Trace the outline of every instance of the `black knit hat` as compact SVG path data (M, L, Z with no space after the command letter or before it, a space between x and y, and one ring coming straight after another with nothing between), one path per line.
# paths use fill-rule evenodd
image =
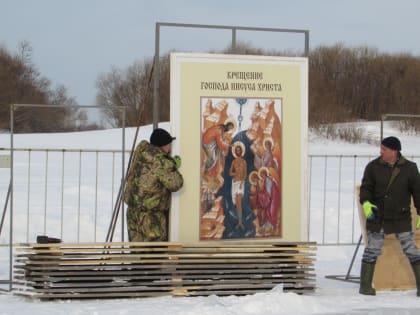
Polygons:
M384 138L381 143L384 146L390 149L397 151L401 151L401 145L400 141L397 137L391 136L390 137Z
M166 145L172 142L172 141L177 138L171 136L166 130L160 128L156 128L152 133L150 137L150 143L156 146L161 147Z

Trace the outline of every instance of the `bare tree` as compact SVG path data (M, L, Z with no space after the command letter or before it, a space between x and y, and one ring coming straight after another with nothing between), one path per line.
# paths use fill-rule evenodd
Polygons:
M420 97L420 59L407 54L392 55L382 54L376 49L364 46L351 48L346 47L341 43L331 46L321 46L309 51L309 126L314 127L324 124L362 119L375 120L380 119L380 114L388 112L413 113L419 113L420 109L416 102ZM97 100L99 104L104 105L104 111L113 125L121 125L121 121L116 118L116 113L110 110L111 106L125 106L128 110L127 125L132 126L139 122L143 124L151 123L153 110L152 87L150 83L153 61L149 59L136 63L124 70L114 69L109 73L101 76L97 84L98 89ZM160 57L158 103L160 116L158 121L165 121L169 118L170 68L168 55ZM249 44L240 42L234 47L227 47L222 53L239 54L294 56L299 55L295 52L269 52L253 47Z
M14 130L17 132L55 131L72 130L72 125L73 117L76 111L69 108L65 108L65 105L72 105L76 104L74 99L68 97L65 87L60 86L55 90L51 88L51 81L41 75L37 69L32 63L32 49L29 43L25 41L19 44L19 52L15 55L10 54L5 48L0 47L0 129L10 129L10 104L43 104L47 105L56 104L64 105L63 109L38 108L30 107L20 107L15 111Z
M152 101L151 81L152 69L152 60L145 60L142 62L137 62L130 66L124 70L113 68L110 73L101 75L97 82L97 104L103 106L102 111L107 122L112 126L122 126L122 120L121 111L115 108L115 106L121 106L126 108L126 126L136 126L140 120L145 122L149 122L150 116L145 110Z

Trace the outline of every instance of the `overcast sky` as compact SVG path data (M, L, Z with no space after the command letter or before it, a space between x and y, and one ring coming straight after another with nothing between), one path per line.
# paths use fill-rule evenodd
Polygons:
M310 34L310 49L323 45L331 45L341 42L350 47L364 45L378 49L382 52L395 53L406 52L420 56L420 1L414 0L216 0L0 0L0 45L15 53L20 42L28 41L33 49L33 61L43 76L49 78L55 84L61 84L67 87L69 96L74 96L79 104L90 105L95 104L95 83L99 75L110 71L112 67L125 68L136 61L153 57L155 46L155 28L157 22L236 26L308 30ZM231 33L226 30L215 30L163 27L161 31L161 55L169 50L202 52L225 49L230 43ZM285 36L274 33L246 32L237 32L237 40L246 42L256 47L275 50L303 48L303 35Z

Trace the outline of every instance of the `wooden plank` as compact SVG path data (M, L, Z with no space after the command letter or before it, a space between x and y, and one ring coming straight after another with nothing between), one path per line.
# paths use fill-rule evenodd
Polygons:
M153 258L172 259L197 258L203 259L208 258L240 258L247 259L248 257L255 258L294 258L298 259L313 256L315 254L295 253L291 254L282 252L276 253L271 252L269 253L221 253L190 253L168 254L164 253L160 254L115 254L88 254L90 255L83 254L59 255L61 256L53 255L40 255L34 254L29 256L23 255L17 255L15 260L18 262L29 260L39 260L43 261L48 260L72 261L81 260L96 260L101 259L120 260L118 259L125 260L130 259L134 260L139 259L155 259Z
M207 278L179 278L165 277L167 278L147 279L123 280L103 281L77 281L69 282L71 281L50 282L43 279L38 280L28 279L24 281L20 281L20 283L30 283L35 288L41 288L51 290L66 288L73 291L88 288L110 288L114 287L118 288L123 287L135 287L140 286L146 288L158 287L170 285L171 286L187 286L192 285L209 286L235 284L245 284L252 285L267 284L290 283L297 283L301 284L306 283L313 282L313 279L308 279L304 277L267 277L263 278L257 277L241 277Z
M128 276L132 277L148 275L160 275L164 273L168 273L169 272L158 268L158 270L131 270L127 271L113 270L101 270L100 273L96 270L74 271L51 271L47 270L41 271L30 271L18 270L14 272L16 276L22 275L27 277L34 276L66 277L91 277L100 274L103 277L109 277ZM314 268L308 268L303 267L299 268L263 268L265 269L259 268L258 270L252 269L243 269L239 268L227 269L213 269L209 270L197 269L177 269L171 272L170 274L196 277L198 275L218 275L227 273L232 274L248 274L252 275L269 274L293 274L303 272L307 273L308 272L314 271Z
M248 294L270 289L280 284L285 288L298 292L308 292L315 289L313 264L316 250L315 243L253 242L241 242L211 242L187 244L165 242L155 243L138 243L30 244L26 247L19 248L15 257L15 268L14 279L18 285L19 294L45 299L58 298L87 298L155 296L165 295L182 296Z
M85 286L66 286L62 287L58 286L54 287L47 287L41 284L38 286L34 286L34 292L42 293L63 293L67 292L78 293L94 292L99 293L113 291L123 292L138 291L171 291L173 287L172 283L165 281L155 282L149 284L126 283L122 284L114 283L101 284L95 283L91 283ZM281 284L285 287L294 287L294 281L279 281L273 280L269 282L265 282L249 280L237 280L233 281L225 280L222 282L214 282L210 280L206 281L183 281L182 283L176 284L186 290L194 290L231 289L236 289L265 288L272 288L277 285ZM299 282L303 285L306 282ZM307 283L311 283L309 280Z
M148 259L141 262L148 264L171 263L175 264L184 263L203 263L214 264L222 262L223 263L234 263L238 264L243 263L261 263L288 262L309 263L313 262L313 259L295 257L297 258L249 258L244 262L244 259L240 257L236 258L210 259L198 259L200 258L194 259L185 258L181 260L177 259L169 259L165 260L153 259ZM90 265L95 264L99 265L104 264L110 264L135 263L141 260L128 257L124 260L122 259L116 260L107 259L65 260L25 260L24 262L28 265Z
M253 241L215 241L191 243L161 242L106 242L84 243L51 243L47 244L29 243L19 243L17 247L46 248L66 247L81 248L107 248L122 247L126 248L135 247L155 247L153 248L162 247L173 248L216 247L227 248L232 246L239 247L260 247L258 248L278 246L283 247L315 246L317 242L293 242L271 241L262 240L260 241L257 240Z
M64 272L85 271L102 272L108 270L114 271L117 270L126 270L130 271L137 270L149 270L170 268L174 265L165 264L157 265L135 264L122 264L118 265L103 265L99 266L95 265L83 265L76 266L68 265L64 266L50 265L43 265L39 266L33 265L15 265L15 268L29 271L52 272L57 271ZM210 265L206 264L180 264L176 266L176 270L197 270L206 269L210 270L219 269L224 269L228 270L246 268L253 268L257 270L264 268L264 269L277 268L292 268L309 266L313 265L311 263L305 264L299 264L296 262L284 262L282 263L272 263L258 264L252 263L230 264L222 264L224 263Z
M76 274L54 275L47 273L35 274L32 272L28 274L16 274L14 279L18 279L34 281L45 281L56 282L74 280L87 281L116 281L119 279L137 279L141 280L146 279L157 279L172 278L176 277L178 279L204 279L208 278L213 279L244 278L258 278L262 279L267 278L304 278L315 275L304 270L289 270L281 273L268 271L252 273L246 271L234 272L231 270L227 270L222 272L205 273L179 272L134 273L132 274L122 274L115 273L107 274L95 272L95 273Z

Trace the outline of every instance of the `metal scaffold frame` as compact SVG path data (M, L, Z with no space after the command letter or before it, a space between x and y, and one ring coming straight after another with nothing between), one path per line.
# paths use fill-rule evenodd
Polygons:
M309 30L280 28L266 28L256 27L236 26L216 25L194 24L177 23L159 22L157 24L156 22L155 37L154 71L153 76L153 129L157 128L159 120L158 98L159 82L159 71L160 49L160 35L162 27L191 28L202 29L225 30L230 30L232 34L231 37L231 47L235 49L237 42L237 32L240 31L274 32L283 33L287 33L304 34L304 51L303 55L307 57L309 53Z

